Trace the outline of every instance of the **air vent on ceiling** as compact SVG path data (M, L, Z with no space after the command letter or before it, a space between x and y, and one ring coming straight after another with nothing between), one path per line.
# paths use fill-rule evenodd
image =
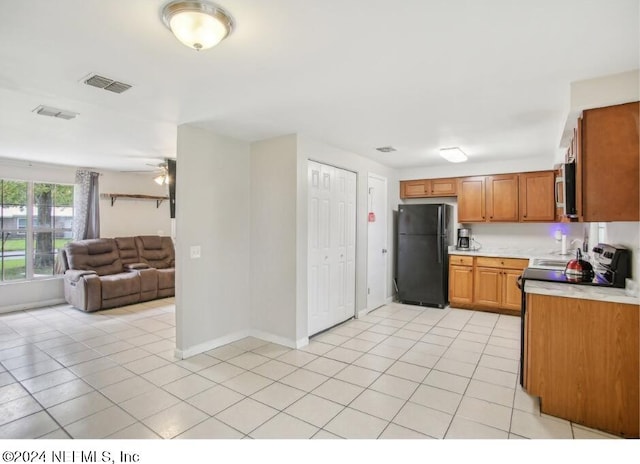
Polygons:
M376 148L376 150L384 153L388 153L392 152L397 151L397 149L391 146L383 146L385 147L380 147Z
M131 85L116 81L112 79L102 76L94 74L84 80L85 84L106 90L116 93L122 93L132 87Z
M39 115L48 116L68 120L74 119L79 113L52 107L41 105L36 108L32 111Z

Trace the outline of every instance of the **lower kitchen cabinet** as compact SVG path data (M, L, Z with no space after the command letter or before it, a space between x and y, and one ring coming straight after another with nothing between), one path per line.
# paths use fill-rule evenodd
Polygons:
M451 255L449 273L449 299L452 306L457 307L520 315L521 301L521 292L517 285L517 281L522 272L528 265L528 260L524 259L462 256L458 255Z
M473 304L473 257L469 256L462 256L450 255L449 280L449 301L452 306L467 306Z
M541 412L566 419L573 422L629 438L638 438L640 418L639 367L639 306L635 305L535 294L528 293L527 299L524 346L524 387L530 395L540 396Z

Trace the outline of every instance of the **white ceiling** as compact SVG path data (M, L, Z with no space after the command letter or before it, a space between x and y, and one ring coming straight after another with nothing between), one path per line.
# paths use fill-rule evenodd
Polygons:
M230 37L216 48L198 53L180 44L162 24L159 11L168 0L34 0L3 3L0 18L0 157L110 169L143 169L175 154L176 126L192 122L216 132L249 141L298 132L397 168L447 163L436 154L439 147L460 146L474 162L555 156L569 109L569 83L639 68L639 2L635 0L399 0L391 3L377 0L220 0L219 4L231 13L238 25ZM82 78L93 72L134 85L121 95L82 85ZM32 110L41 103L80 113L76 120L66 121L36 115ZM387 155L374 150L390 144L399 150Z

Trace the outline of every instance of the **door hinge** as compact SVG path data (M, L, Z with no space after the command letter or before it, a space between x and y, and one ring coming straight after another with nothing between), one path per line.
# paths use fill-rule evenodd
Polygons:
M370 288L367 289L367 294L370 294Z

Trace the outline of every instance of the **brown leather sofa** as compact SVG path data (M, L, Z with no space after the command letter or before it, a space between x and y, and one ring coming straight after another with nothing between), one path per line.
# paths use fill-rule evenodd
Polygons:
M175 253L172 239L168 237L154 236L137 236L135 237L105 238L77 241L66 244L62 254L62 260L65 267L64 278L64 291L66 301L73 306L84 311L93 311L131 304L159 298L169 297L175 295Z

